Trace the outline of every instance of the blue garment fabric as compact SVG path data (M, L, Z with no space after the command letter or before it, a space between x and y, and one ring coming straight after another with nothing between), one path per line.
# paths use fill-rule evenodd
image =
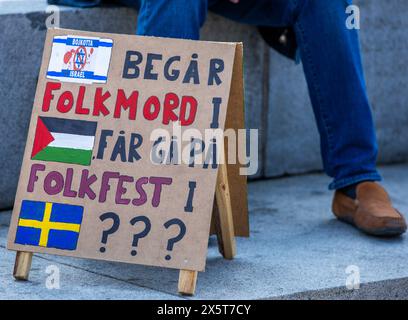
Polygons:
M208 9L216 13L235 21L258 26L277 27L293 27L299 51L320 136L321 154L325 172L334 179L328 188L339 189L364 181L380 181L381 177L376 168L376 161L378 150L373 120L366 89L357 30L346 28L346 7L352 4L352 0L240 0L238 4L225 0L121 0L120 3L139 8L137 35L143 35L192 39L199 39L200 28L205 21Z
M100 5L102 2L102 0L48 0L48 4L58 5L62 5L80 7L84 8L88 7L92 7Z

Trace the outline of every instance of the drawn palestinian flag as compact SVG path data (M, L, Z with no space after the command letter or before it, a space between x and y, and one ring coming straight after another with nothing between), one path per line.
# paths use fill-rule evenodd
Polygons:
M37 125L35 135L31 157L31 159L36 160L59 162L89 166L91 161L97 122L78 120L74 120L40 116L37 121Z

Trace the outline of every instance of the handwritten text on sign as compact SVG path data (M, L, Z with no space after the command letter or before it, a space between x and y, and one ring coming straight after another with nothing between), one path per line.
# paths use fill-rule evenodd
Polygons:
M27 142L8 241L8 248L15 250L31 251L195 270L204 270L217 167L216 160L196 164L194 156L197 149L207 158L217 157L213 151L207 155L211 142L192 138L186 152L193 158L187 163L171 161L178 152L173 130L176 125L182 130L195 129L202 133L207 129L223 129L228 101L236 44L203 42L59 30L48 31ZM156 130L166 130L170 135L151 135Z

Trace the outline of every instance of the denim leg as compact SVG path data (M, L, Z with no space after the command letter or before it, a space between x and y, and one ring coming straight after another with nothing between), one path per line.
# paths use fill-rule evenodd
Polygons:
M190 39L198 40L200 28L204 23L207 15L207 0L124 0L120 0L122 4L135 7L139 10L137 29L137 35L164 37Z
M295 21L294 25L299 46L300 53L321 140L321 150L325 172L335 179L328 188L337 189L366 180L377 181L382 180L376 169L377 145L374 125L367 95L360 53L359 43L357 30L347 30L345 23L347 16L345 12L347 6L351 4L351 0L293 0L295 13Z
M311 100L320 136L322 160L325 172L335 180L329 185L330 189L338 189L366 180L377 181L382 180L376 169L377 146L373 120L367 96L361 60L357 30L348 30L345 25L346 17L345 8L351 4L351 0L241 0L237 5L225 0L123 0L121 1L140 3L137 34L181 38L198 39L200 26L204 23L208 6L212 11L234 20L255 25L283 27L288 26L294 27Z
M208 0L209 9L215 13L223 16L229 19L242 23L259 26L284 27L293 23L293 10L291 4L290 5L291 0L241 0L236 4L228 0Z
M347 6L351 4L351 0L241 0L238 6L221 0L217 2L209 8L222 15L237 21L258 25L283 27L288 26L293 26L295 30L301 58L312 104L320 136L321 152L325 172L334 179L328 188L337 189L366 180L377 181L382 180L376 169L377 145L373 120L366 92L366 88L361 60L358 36L357 31L347 29L345 23L347 16L345 12Z

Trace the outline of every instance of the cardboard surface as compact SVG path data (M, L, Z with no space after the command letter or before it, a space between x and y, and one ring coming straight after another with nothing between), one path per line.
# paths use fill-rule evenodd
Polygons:
M232 211L233 216L234 232L235 236L246 237L250 236L249 224L247 190L247 175L240 175L240 169L244 166L238 161L233 162L229 159L227 167ZM235 131L235 136L238 137L238 131L245 128L245 115L244 98L243 75L243 47L242 43L238 43L236 48L231 87L229 98L225 128L226 130L231 129ZM245 146L239 146L239 141L237 138L235 143L229 143L227 137L225 140L225 152L227 158L232 158L239 159L239 150ZM211 234L216 234L215 220L211 223ZM218 214L216 210L216 202L213 214Z
M172 132L174 122L181 119L182 131L193 128L202 133L210 127L216 112L219 128L224 128L237 44L195 41L86 32L59 29L47 31L46 40L21 173L8 238L8 248L14 250L38 252L200 271L204 271L217 170L210 163L207 169L201 164L154 164L151 160L152 149L156 156L168 155L169 144L162 144L151 137L153 130L162 129ZM49 60L64 59L62 67L54 63L50 74ZM246 205L240 209L244 214L240 224L247 224ZM241 187L232 198L246 198ZM191 148L189 141L181 141L181 148ZM230 170L229 175L233 181L237 171ZM220 101L217 113L214 98ZM243 100L237 97L237 105L242 106ZM61 43L66 46L66 52L59 47ZM109 55L109 66L104 63ZM245 178L237 177L241 184ZM111 52L107 51L111 42Z
M228 178L230 189L232 213L233 213L234 226L235 236L249 237L248 197L247 196L247 175L240 175L240 169L242 166L238 161L234 164L228 164L227 168L228 172ZM243 86L243 44L237 44L234 62L231 88L229 98L225 128L228 129L234 129L236 133L241 129L245 129L244 87ZM238 151L240 146L238 146L239 142L237 138L236 145L237 145L235 158L238 159ZM227 146L226 144L225 153L228 154Z

